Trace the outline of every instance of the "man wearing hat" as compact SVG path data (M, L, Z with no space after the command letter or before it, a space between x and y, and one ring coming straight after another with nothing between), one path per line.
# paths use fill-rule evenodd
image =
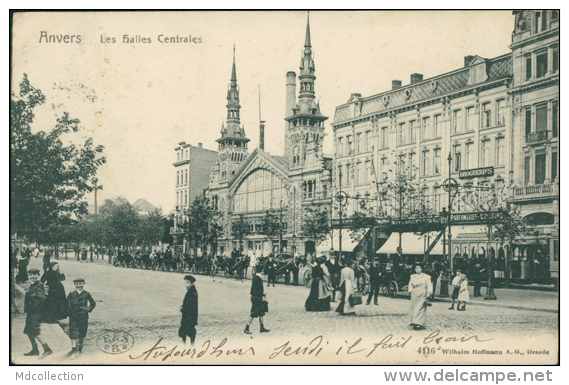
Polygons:
M85 290L84 289L85 280L82 278L78 278L73 280L76 290L69 293L67 297L69 304L69 336L71 340L72 348L70 354L74 359L76 354L82 352L83 344L84 339L87 333L89 313L95 308L96 304L90 293Z
M183 301L183 305L179 308L182 315L181 323L178 334L182 339L185 344L186 342L186 337L189 335L191 346L194 346L196 334L196 329L195 327L198 323L198 294L194 284L196 280L192 275L185 275L184 281L187 291Z
M379 291L380 287L381 277L383 273L378 263L378 258L374 258L373 262L369 269L370 281L370 291L367 300L367 305L370 305L373 296L375 306L378 305L378 299Z
M24 312L27 313L24 334L28 335L28 337L32 345L32 349L30 352L23 354L26 356L39 356L39 352L36 340L42 344L44 351L40 359L41 359L53 353L46 342L45 344L40 337L40 324L43 320L45 316L45 311L47 300L47 295L45 291L44 286L39 279L40 273L39 269L32 268L28 272L29 279L32 283L25 294Z

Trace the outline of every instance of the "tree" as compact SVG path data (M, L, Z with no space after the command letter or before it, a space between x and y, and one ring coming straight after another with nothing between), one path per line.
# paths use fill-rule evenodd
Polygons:
M331 230L329 211L325 208L320 206L308 207L306 208L301 230L303 236L315 242L315 245L322 241L330 234Z
M185 234L190 242L193 243L195 248L200 247L202 251L206 250L207 246L211 246L212 252L216 251L217 240L221 234L223 228L221 222L221 212L212 205L210 199L204 195L200 195L195 198L186 214L185 219L182 225Z
M237 220L233 221L231 225L231 235L239 241L240 248L242 248L242 243L244 239L251 235L251 222L243 215L245 214L240 214Z
M379 194L382 204L382 211L381 216L386 219L390 219L394 223L398 223L399 240L400 242L399 246L402 250L401 237L404 225L407 222L413 223L413 227L414 233L418 228L420 234L429 231L428 227L422 225L428 223L428 219L434 215L433 211L429 206L427 200L422 191L417 173L417 168L413 165L407 166L403 158L398 159L400 160L394 162L396 170L389 170L392 176L380 184Z
M162 214L162 209L156 208L155 210L148 212L148 215L140 219L139 228L139 232L138 239L142 245L151 245L156 243L161 240L164 232L165 222L164 223L165 218Z
M118 246L131 247L138 237L139 231L139 215L135 208L124 198L119 197L114 200L107 199L99 210L105 221L105 230L104 239L109 246Z
M273 239L279 236L279 244L278 248L279 252L282 252L282 242L283 234L285 227L283 220L283 210L281 209L279 210L267 210L264 216L262 218L261 216L259 233L263 235L268 239Z
M62 137L66 134L79 131L80 120L70 118L69 113L65 112L58 117L55 127L46 131L32 132L32 124L34 120L34 109L44 104L46 99L42 92L31 85L25 73L18 94L11 93L10 107L10 232L34 240L46 241L51 238L50 233L59 225L69 225L74 218L80 218L87 213L87 204L84 200L84 195L92 190L91 183L99 166L106 162L106 158L100 155L103 151L103 146L94 144L92 138L88 138L82 145L64 144Z
M470 209L475 215L475 219L485 225L488 242L494 241L507 242L511 242L528 230L527 225L519 213L519 211L511 202L507 194L510 189L503 187L497 187L493 184L488 184L484 182L478 185L476 191L467 186L466 193L461 196L462 200ZM488 288L484 300L496 300L493 283L494 277L494 263L495 255L489 252L489 248L487 245L488 255L487 261L488 281Z

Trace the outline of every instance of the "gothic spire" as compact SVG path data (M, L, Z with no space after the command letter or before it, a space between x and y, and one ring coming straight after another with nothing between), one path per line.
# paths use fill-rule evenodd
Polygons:
M309 14L308 12L307 21L306 33L305 42L305 47L311 47L310 34L309 18Z
M233 52L233 61L231 79L232 85L237 82L236 75L235 55L235 45L234 43Z

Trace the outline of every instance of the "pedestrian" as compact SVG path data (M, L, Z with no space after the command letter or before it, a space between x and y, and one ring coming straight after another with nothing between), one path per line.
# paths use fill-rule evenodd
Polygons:
M294 286L298 286L299 266L300 256L298 252L297 252L293 255L293 259L290 268L291 271L293 276L293 284Z
M452 302L451 307L448 309L453 311L455 302L457 300L460 289L460 284L461 280L462 272L459 268L457 271L456 269L456 274L452 281L453 290L452 297Z
M336 302L336 290L339 290L340 284L340 275L342 268L336 258L335 253L333 253L328 261L326 261L326 266L330 274L330 277L332 289L332 302Z
M383 272L381 268L378 263L378 258L376 257L373 261L371 266L369 270L370 278L370 291L367 300L367 305L370 305L372 297L373 296L374 301L374 305L378 305L378 300L380 284L383 277Z
M328 271L325 265L326 257L321 256L316 259L316 264L312 269L312 281L310 293L305 303L306 311L329 311L330 307L331 293L332 289Z
M182 339L185 344L186 342L186 337L190 337L190 343L193 348L196 336L196 326L198 323L198 294L194 284L196 280L192 275L185 275L184 281L187 291L184 298L182 306L179 308L182 315L181 323L178 334Z
M60 320L67 318L68 314L68 303L65 292L65 288L61 282L65 280L65 275L60 272L60 265L56 262L51 262L48 268L40 279L42 283L46 284L48 288L47 293L46 315L45 320L48 323L56 323Z
M354 292L356 284L354 268L358 265L354 262L351 267L346 265L341 271L340 276L340 293L342 297L340 302L336 310L341 315L355 315L355 308L350 301L350 298Z
M69 304L69 336L71 340L72 349L69 354L72 358L76 358L76 353L82 353L83 343L87 333L89 313L92 312L96 305L90 293L84 290L85 280L82 278L78 278L73 281L75 286L76 290L69 293L67 297Z
M479 261L478 260L474 267L474 297L481 297L482 278L484 271L485 273L485 268L483 264Z
M253 271L255 267L258 263L258 259L255 253L252 253L252 254L249 261L249 266L251 270L252 274L252 278L253 276ZM247 272L245 275L245 278L247 278Z
M43 258L43 270L46 271L47 271L50 266L52 254L53 253L51 249L46 248Z
M268 303L266 300L266 296L264 289L263 281L260 274L263 272L263 264L258 264L255 269L255 274L252 279L252 283L250 291L251 301L252 304L250 314L250 319L243 332L247 334L253 334L250 330L250 326L254 318L259 318L260 328L260 333L266 333L270 331L264 327L263 318L267 311Z
M458 302L457 309L459 311L466 311L465 307L466 303L470 299L469 295L468 286L468 280L466 275L462 274L461 276L460 287L458 298ZM462 306L461 308L461 304L462 302Z
M25 295L24 304L24 311L27 315L23 334L27 334L32 346L32 350L24 354L24 356L39 356L39 352L36 340L43 346L43 353L40 360L53 353L48 344L44 342L41 336L41 327L40 323L44 321L47 296L44 285L39 281L40 273L39 269L32 268L28 272L29 279L32 282Z
M270 287L271 281L274 288L275 287L276 275L276 264L273 260L274 256L273 253L270 253L264 269L265 273L267 276L268 284L266 285Z
M408 287L411 294L411 302L409 315L410 317L410 326L415 330L420 330L425 329L426 317L426 307L432 305L427 300L430 296L432 292L432 285L430 276L422 272L422 268L420 264L416 264L413 269L415 273L411 275Z
M16 257L18 262L17 267L18 265L18 272L15 278L16 283L23 283L29 280L27 267L29 263L29 259L26 258L25 255L16 248Z

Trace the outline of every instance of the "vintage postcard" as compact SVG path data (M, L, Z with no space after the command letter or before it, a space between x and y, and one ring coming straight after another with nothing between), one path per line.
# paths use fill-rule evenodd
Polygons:
M10 357L12 364L196 365L441 365L556 365L559 361L559 10L518 11L310 11L84 12L14 12L11 26L10 173L11 304Z

